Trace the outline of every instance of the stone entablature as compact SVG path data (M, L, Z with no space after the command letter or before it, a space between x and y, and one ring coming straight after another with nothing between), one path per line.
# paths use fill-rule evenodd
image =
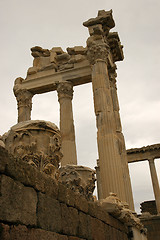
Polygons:
M40 46L36 46L31 48L31 53L34 58L33 62L33 66L28 69L26 78L19 81L16 80L14 90L16 96L17 96L16 91L17 87L20 89L25 89L29 91L33 94L37 94L57 90L57 84L64 81L71 81L74 86L87 83L92 81L91 74L92 74L91 69L90 60L91 62L90 50L88 46L84 47L82 46L68 47L66 52L60 47L54 47L50 50L48 49L44 49ZM109 33L109 29L115 27L114 21L112 15L112 11L105 11L103 10L98 12L98 16L83 23L83 25L89 27L91 38L99 38L95 36L99 36L102 35L105 40L106 47L108 48L107 53L103 47L102 44L98 44L96 47L99 53L103 52L108 64L108 68L113 67L115 62L123 60L123 46L122 46L117 32L113 32Z
M143 161L153 158L153 159L160 158L160 144L152 144L154 145L150 145L139 148L135 148L129 149L127 151L128 161L129 163L134 162Z
M154 161L156 158L160 158L160 144L154 144L152 145L140 148L136 148L127 150L128 163L132 163L141 161L145 161L148 160L150 171L152 182L155 198L156 201L157 213L160 214L160 191L159 182L158 178Z

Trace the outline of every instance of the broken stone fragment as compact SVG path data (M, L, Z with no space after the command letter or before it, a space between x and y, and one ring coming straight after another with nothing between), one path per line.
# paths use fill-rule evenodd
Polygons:
M38 70L40 71L44 71L53 69L57 70L57 65L53 63L48 65L47 65L43 67L40 69Z
M99 35L103 34L103 32L102 25L100 24L95 24L97 25L89 26L89 32L90 36L95 35Z
M51 52L54 52L58 55L63 54L61 53L65 53L64 52L61 47L53 47L51 50Z
M31 54L34 58L41 57L41 56L45 57L49 57L50 55L50 51L47 49L43 49L42 47L36 46L34 47L32 47L31 50L32 53Z
M44 67L50 64L50 57L46 57L43 56L35 58L33 62L33 66L37 68L39 70Z
M31 75L36 73L37 71L37 67L30 67L27 72L27 75Z
M106 26L110 29L114 27L115 25L115 23L112 16L112 10L109 11L101 10L98 12L98 16L96 18L92 18L82 24L86 27L89 27L94 25L101 24L104 26Z
M57 61L57 53L51 50L50 53L50 62L52 63L56 63Z
M0 146L4 148L5 148L5 144L2 139L2 136L0 134Z
M61 71L73 68L74 66L74 64L72 63L66 63L68 64L64 64L59 66L59 70Z
M86 54L86 48L85 48L82 46L77 46L70 48L68 46L67 50L68 54L72 55L81 54L83 55Z
M57 61L69 60L70 58L69 54L67 53L63 53L59 55L57 55Z

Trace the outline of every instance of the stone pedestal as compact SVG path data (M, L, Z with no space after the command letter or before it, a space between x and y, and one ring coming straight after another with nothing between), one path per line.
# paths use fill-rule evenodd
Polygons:
M57 88L58 96L58 100L60 104L60 128L62 139L62 148L63 156L61 165L64 166L68 164L72 164L76 165L77 163L76 145L75 142L75 134L73 118L72 104L73 92L73 87L71 82L63 82L59 84Z
M149 164L150 170L152 181L153 188L156 202L157 209L157 213L160 214L160 190L158 180L157 174L155 166L154 159L149 159Z

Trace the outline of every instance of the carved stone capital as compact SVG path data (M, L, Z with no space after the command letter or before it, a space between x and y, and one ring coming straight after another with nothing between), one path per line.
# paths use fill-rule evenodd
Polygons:
M20 89L17 91L15 91L15 95L17 100L18 105L18 109L21 107L26 107L30 109L31 111L32 107L32 100L33 94L29 91L25 89Z
M28 163L29 164L35 167L39 170L49 175L53 178L57 178L57 169L59 168L59 164L63 155L62 156L61 149L61 137L60 132L56 125L50 122L38 120L28 120L30 121L25 121L17 124L11 128L9 132L5 134L4 138L4 142L9 153L13 155L17 158Z
M93 37L90 37L87 42L88 51L87 52L87 57L91 65L94 65L95 64L97 60L102 60L106 62L106 64L108 60L109 48L109 47L107 43L103 41L103 39L100 41L95 41L91 39Z
M73 84L70 82L63 82L59 83L57 88L58 96L58 100L60 100L62 98L71 98L72 100L73 96Z
M74 165L67 165L65 166L60 168L59 171L60 175L59 176L59 182L60 182L66 185L66 186L74 191L79 194L84 196L87 200L93 201L94 200L93 196L93 192L95 188L95 182L96 180L95 175L95 171L87 167Z

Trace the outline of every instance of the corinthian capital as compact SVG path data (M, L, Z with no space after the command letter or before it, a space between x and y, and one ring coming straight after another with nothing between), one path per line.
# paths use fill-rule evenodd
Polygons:
M98 61L99 59L105 61L107 64L108 59L109 49L109 45L104 40L102 36L99 36L99 39L94 40L94 36L91 36L87 41L87 45L88 49L87 54L88 59L91 65L94 65L97 59Z
M32 100L33 94L27 90L25 89L19 89L19 90L15 92L16 100L17 98L18 108L22 107L26 107L30 109L31 111L32 107Z
M67 82L62 82L58 84L57 90L58 94L58 100L60 100L62 98L71 98L72 100L73 96L73 84L70 82L69 82L65 81Z

